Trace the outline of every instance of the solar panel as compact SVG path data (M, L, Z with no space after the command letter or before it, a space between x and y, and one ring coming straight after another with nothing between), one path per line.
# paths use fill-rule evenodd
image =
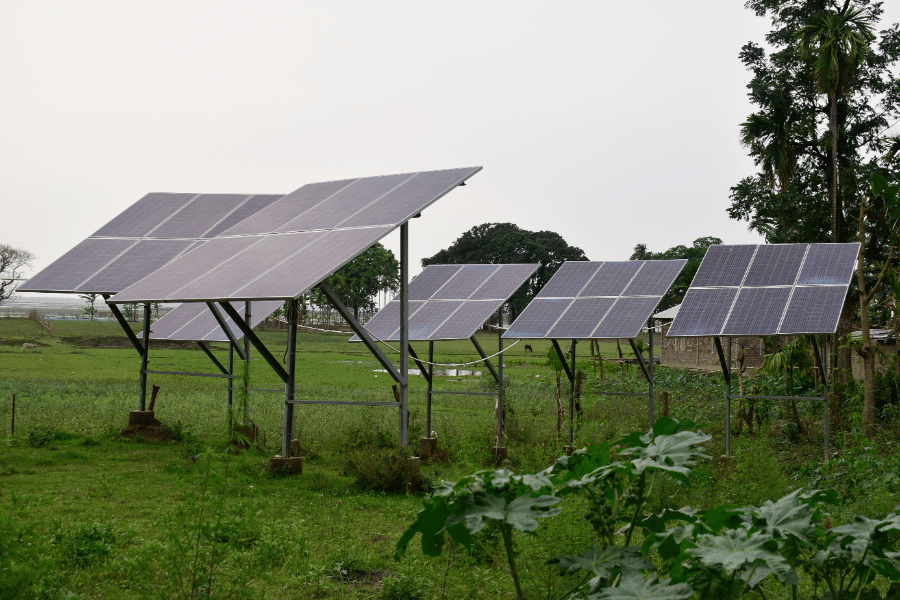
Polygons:
M230 213L222 218L217 224L203 234L203 238L210 238L215 237L226 230L246 219L283 197L282 195L272 195L258 194L252 196Z
M385 224L384 216L394 205L386 199L392 196L405 214L408 206L416 206L416 214L481 169L473 168L365 178L307 185L269 205L196 250L175 260L152 275L152 285L143 280L117 294L111 302L197 301L226 299L220 296L225 275L220 280L210 272L225 269L235 286L228 298L239 300L296 298L336 271L403 222L390 220ZM270 256L253 270L229 271L228 259L239 253L247 251L263 238L287 233L325 230L324 234L290 256ZM346 224L335 226L376 203L381 207L378 222L366 221L352 227ZM247 246L236 244L230 256L221 244L209 249L210 245L227 239L252 240ZM201 286L201 278L207 281L217 280L217 285ZM204 252L203 260L190 258L197 252ZM404 187L415 180L429 184ZM183 296L180 291L191 292L189 297ZM168 285L155 285L168 280Z
M487 280L492 275L499 269L499 265L465 265L456 273L440 288L433 294L432 299L467 299L480 289Z
M595 339L628 339L636 337L656 306L688 261L680 259L664 261L636 261L602 262L576 261L564 263L525 310L509 328L503 337L508 338ZM547 302L558 298L560 302Z
M672 337L734 335L774 335L808 333L834 333L852 275L859 248L859 243L843 244L789 244L750 246L711 246L702 263L667 334Z
M102 227L90 237L20 287L20 291L43 292L113 293L119 292L189 251L198 247L196 243L231 219L246 218L281 196L251 196L244 194L182 194L152 193L145 196Z
M150 340L193 341L204 341L227 342L228 338L222 331L213 315L205 303L183 303L173 309L152 325ZM251 326L256 327L284 304L279 301L258 301L251 304ZM230 329L237 339L242 338L243 334L240 330L227 316L223 315ZM231 302L235 309L240 314L244 314L244 302Z
M740 290L729 317L722 331L723 335L772 335L777 333L783 312L791 291L789 287L750 288L746 287Z
M743 283L744 286L761 286L794 285L807 249L806 244L779 244L777 245L763 245L758 248Z
M538 268L537 264L487 265L432 265L425 268L409 285L408 294L410 299L409 340L434 340L467 339L497 311ZM399 298L394 298L390 303L365 324L366 329L379 338L388 341L399 340ZM350 341L360 341L355 335Z
M596 273L580 292L579 296L620 296L624 290L635 276L640 268L644 266L645 261L627 261L623 262L604 262Z

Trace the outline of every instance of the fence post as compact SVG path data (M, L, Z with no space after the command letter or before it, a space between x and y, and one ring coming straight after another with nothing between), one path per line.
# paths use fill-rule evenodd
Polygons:
M14 435L15 431L15 418L16 400L16 396L14 393L12 396L12 404L11 427L11 435Z

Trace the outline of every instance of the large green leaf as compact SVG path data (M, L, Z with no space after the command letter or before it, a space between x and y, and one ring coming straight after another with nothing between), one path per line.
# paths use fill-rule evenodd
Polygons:
M751 533L748 529L741 528L724 531L721 535L702 534L696 540L696 547L688 549L687 553L697 558L705 567L722 570L726 576L736 575L741 576L753 587L771 572L783 583L794 584L798 582L797 575L785 558L775 551L777 544L770 535L759 532Z
M688 431L680 431L671 435L661 435L656 437L645 447L629 448L619 453L624 456L637 455L632 461L633 473L638 474L648 470L658 470L666 472L688 486L691 470L697 459L710 457L700 445L711 439L711 435Z
M693 591L691 586L685 583L671 585L670 580L646 579L639 573L632 573L627 576L623 576L618 586L604 589L587 596L588 600L683 600L693 596Z
M552 558L549 562L559 564L560 574L572 574L581 571L586 571L595 575L588 581L590 592L595 591L601 580L612 578L618 569L623 574L638 573L642 570L653 571L654 567L653 562L641 557L639 548L635 546L623 548L611 546L604 549L596 545L576 556L564 556Z
M748 510L747 520L751 522L752 526L778 540L783 540L790 535L806 543L815 542L816 534L815 528L811 520L814 511L809 505L800 501L798 497L802 490L798 490L774 502L767 501L757 508Z

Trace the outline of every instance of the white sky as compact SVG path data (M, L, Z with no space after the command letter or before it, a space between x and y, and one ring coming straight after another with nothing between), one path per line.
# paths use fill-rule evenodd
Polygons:
M738 126L752 110L744 88L751 77L737 58L742 45L751 40L761 43L770 23L743 8L743 0L611 2L360 1L176 2L47 2L0 0L0 241L36 253L35 271L43 268L149 191L211 193L286 193L313 181L478 165L485 169L410 223L411 273L419 272L421 259L449 246L463 232L484 222L512 222L527 230L554 230L594 260L626 260L638 241L657 252L705 236L718 236L728 243L756 243L762 239L727 217L729 188L756 170L738 141ZM900 7L889 7L879 29L900 20ZM398 253L399 235L394 233L383 242Z

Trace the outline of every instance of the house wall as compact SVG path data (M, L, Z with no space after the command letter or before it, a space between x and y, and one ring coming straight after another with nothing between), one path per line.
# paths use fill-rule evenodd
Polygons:
M662 328L660 355L660 364L664 366L670 366L682 368L694 368L716 370L720 368L719 361L713 337L691 338L669 338L666 334L670 324L666 324ZM744 354L744 364L746 368L757 368L762 365L764 355L762 338L754 337L733 337L732 342L732 361L735 368L742 346Z

